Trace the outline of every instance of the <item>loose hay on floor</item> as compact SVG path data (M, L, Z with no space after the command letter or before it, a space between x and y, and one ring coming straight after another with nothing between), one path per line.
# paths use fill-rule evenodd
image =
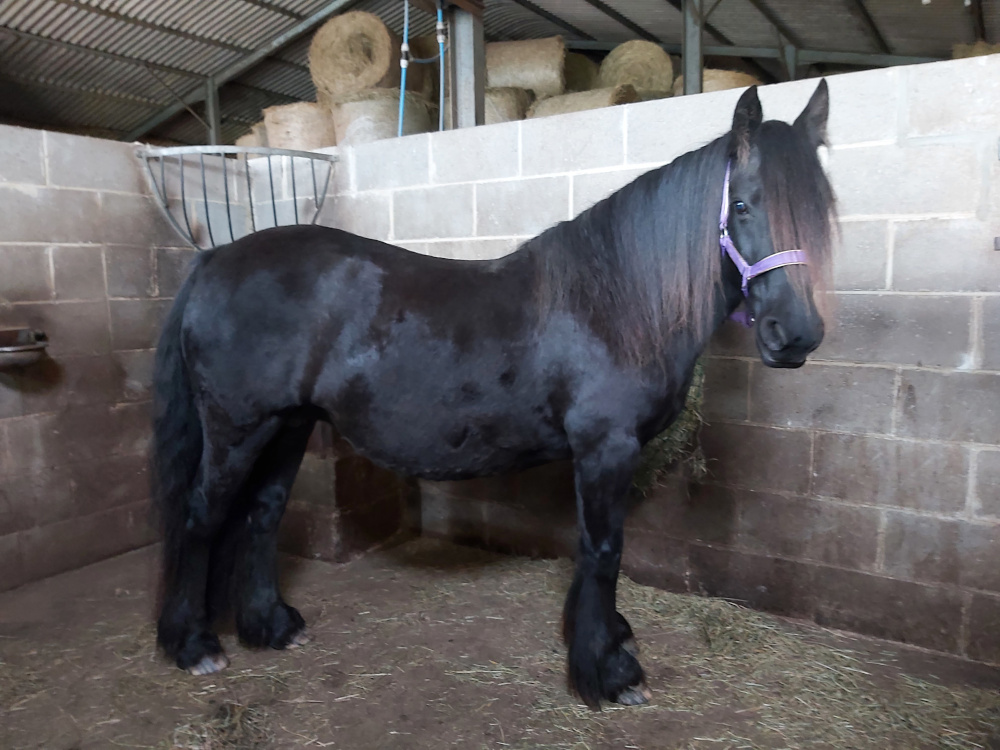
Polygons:
M32 615L15 591L0 597L0 711L0 748L133 747L160 750L250 750L293 747L406 748L584 748L627 747L662 750L737 748L813 748L848 749L987 748L1000 723L1000 675L988 688L938 680L898 665L903 649L867 641L847 641L815 628L795 625L719 600L667 593L621 579L619 607L635 628L654 697L650 706L590 712L565 691L565 651L558 638L560 607L573 569L569 561L530 561L421 540L344 566L293 560L288 595L309 621L314 642L293 652L249 651L237 645L231 633L221 636L233 665L221 674L196 680L165 663L153 651L149 598L139 583L153 558L131 555L69 575L61 589L48 582L60 613ZM132 576L129 597L106 594L108 579ZM13 613L32 619L30 628L10 619Z
M796 632L777 619L719 599L669 594L625 580L618 593L623 613L635 612L637 621L650 620L697 636L703 647L687 655L688 667L697 671L704 685L716 681L738 691L741 703L754 707L759 727L770 740L793 747L900 747L980 748L1000 729L1000 695L996 691L949 687L901 674L885 678L884 663L869 664L855 651L818 642L807 633ZM670 696L672 707L694 711L710 701L714 692L695 689Z
M268 726L266 714L257 707L231 703L223 703L207 721L186 724L175 728L169 750L264 750L272 745L273 734Z

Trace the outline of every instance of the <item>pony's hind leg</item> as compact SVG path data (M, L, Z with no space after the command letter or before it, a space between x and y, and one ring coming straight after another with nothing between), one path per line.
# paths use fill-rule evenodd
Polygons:
M228 662L217 637L212 631L207 598L212 551L238 493L250 474L257 455L278 427L278 420L272 418L249 430L240 429L203 422L204 440L202 458L193 487L185 500L182 516L170 531L164 544L171 559L167 561L162 606L157 625L157 641L166 653L179 667L197 675L209 674L223 669Z
M237 520L240 529L233 572L233 586L237 631L242 641L251 646L280 649L300 645L306 641L304 621L297 610L284 601L279 590L277 564L277 532L296 476L302 461L316 418L308 414L297 414L289 417L258 460L245 496L245 511Z

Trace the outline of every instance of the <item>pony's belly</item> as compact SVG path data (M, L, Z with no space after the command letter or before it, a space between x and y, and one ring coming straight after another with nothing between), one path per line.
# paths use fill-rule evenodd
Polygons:
M332 421L338 433L350 443L358 453L385 467L405 475L436 480L469 478L506 473L569 457L569 448L564 435L535 424L512 424L507 420L486 420L469 415L449 415L446 420L425 415L423 419L413 415L408 418L386 413L383 418L376 418L365 424L342 423L334 417Z

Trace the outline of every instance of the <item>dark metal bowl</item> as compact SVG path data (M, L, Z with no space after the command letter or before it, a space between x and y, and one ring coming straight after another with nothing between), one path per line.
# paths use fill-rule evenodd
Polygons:
M0 329L0 369L15 367L23 367L36 363L45 356L48 342L44 333L26 328L11 328L7 329Z

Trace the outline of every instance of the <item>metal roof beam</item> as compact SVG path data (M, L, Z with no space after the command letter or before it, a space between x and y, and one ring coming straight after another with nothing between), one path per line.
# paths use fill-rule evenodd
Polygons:
M721 32L705 19L702 26L705 31L713 36L723 44L731 44L731 41ZM683 14L683 0L666 0L666 2L676 9L679 13ZM710 10L714 11L714 7Z
M208 45L226 49L230 51L245 54L251 53L252 50L238 45L161 25L126 15L97 6L84 3L79 0L52 0L55 2L81 11L106 17L131 25L186 39Z
M801 48L805 46L803 41L774 11L769 8L763 0L747 0L786 40L796 47Z
M214 75L217 85L222 85L242 74L283 47L310 31L332 16L354 4L358 0L333 0L314 13L275 37L255 52L233 63ZM136 140L185 109L181 104L175 104L166 108L126 135L123 140ZM191 90L184 98L186 104L192 104L204 98L204 87L199 85Z
M849 11L859 19L866 30L881 52L885 54L891 54L892 50L867 8L863 0L846 0Z
M899 65L919 64L938 61L942 58L929 57L815 50L798 50L798 59L801 64L822 63L843 64L876 67L886 67ZM782 60L784 53L783 49L763 47L719 46L706 45L702 48L704 56L753 58ZM618 43L567 40L566 45L569 49L604 51L611 51ZM660 43L664 50L672 54L681 54L681 44Z
M583 31L570 23L542 8L529 0L511 0L516 4L524 8L567 31L581 37L586 40L594 40L593 36Z
M277 13L296 20L300 20L304 18L302 14L292 11L267 0L243 0L243 2Z
M81 54L122 63L129 65L202 81L206 80L207 76L187 70L148 61L142 59L87 47L73 43L41 36L8 27L0 26L0 34L8 34L21 39L71 51ZM231 80L228 85L243 88L256 93L290 102L301 101L298 98L279 92ZM151 106L163 106L163 102L157 103L150 101ZM37 82L39 86L48 86L45 82L29 79ZM18 80L27 81L28 79L17 76ZM101 95L114 95L109 92ZM162 80L156 79L162 86Z
M69 50L83 54L124 63L153 69L161 72L203 80L206 76L187 70L144 60L128 56L87 47L73 43L46 37L22 31L8 27L0 26L0 33L10 34L19 38L30 41Z
M657 43L661 41L654 35L635 23L601 0L584 0L589 4L601 12L640 36L644 39Z
M732 45L732 41L703 17L702 27L704 31L713 36L723 45ZM745 61L759 72L766 80L774 81L775 77L772 73L750 58ZM683 0L666 0L666 2L676 9L683 17ZM709 11L708 16L718 6L717 2ZM703 54L708 54L707 47L703 47ZM680 50L675 54L680 54Z
M199 43L227 50L244 55L250 55L254 53L253 49L177 29L130 17L120 13L95 6L87 5L77 0L52 0L55 2L84 11L111 18L126 24L160 32ZM297 70L307 72L307 67L302 65L275 57L275 62ZM256 0L244 0L244 2L252 2L256 4ZM302 17L294 13L294 17L301 19ZM208 76L201 75L203 79Z
M150 110L155 110L163 106L163 102L133 95L52 81L41 80L3 70L0 74L0 79L6 80L32 88L77 94L90 97L114 100L127 103Z

